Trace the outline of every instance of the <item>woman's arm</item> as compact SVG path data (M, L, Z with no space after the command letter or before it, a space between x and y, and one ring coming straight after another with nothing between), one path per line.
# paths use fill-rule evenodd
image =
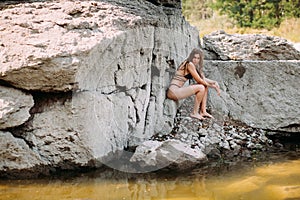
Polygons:
M203 84L203 85L208 87L209 85L209 83L204 80L206 79L202 79L198 73L194 64L192 63L188 63L187 70L188 68L188 70L191 74L197 83L202 84Z
M214 87L214 86L217 82L213 80L206 78L204 73L202 71L201 73L201 77L203 77L203 80L207 82L209 87Z
M187 67L188 67L188 71L192 74L193 78L195 79L197 83L202 84L207 87L210 87L215 88L216 92L217 91L218 96L220 96L220 92L221 92L218 82L210 79L206 78L203 72L201 72L201 77L202 75L203 79L200 77L198 73L194 64L193 63L189 63Z
M210 84L210 85L214 85L214 84L218 82L213 80L212 80L205 77L204 78L204 74L203 73L204 80Z
M220 96L220 92L221 92L218 82L207 78L204 78L205 81L209 83L209 87L215 88L217 92L218 96Z

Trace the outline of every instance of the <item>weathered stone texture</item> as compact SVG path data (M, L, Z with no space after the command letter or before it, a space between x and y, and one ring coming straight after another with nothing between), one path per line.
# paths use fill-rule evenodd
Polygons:
M279 61L205 61L207 77L212 77L218 81L222 90L221 98L218 97L214 91L210 92L209 99L215 110L229 116L234 119L241 121L253 127L277 131L299 132L300 118L300 111L298 108L298 102L300 102L300 93L298 88L300 73L300 61L284 61Z
M159 2L160 6L144 1L67 1L69 0L18 4L0 11L0 64L0 80L9 85L32 93L36 101L30 121L12 133L30 144L45 158L51 167L62 168L70 168L78 166L96 166L101 158L115 151L123 149L129 145L134 146L151 137L154 133L163 132L168 133L172 127L177 108L175 102L165 99L165 92L177 66L188 54L192 48L199 47L198 31L187 23L181 16L181 10L171 6L165 7L163 2ZM68 98L56 96L56 93L72 93Z
M178 169L183 170L189 169L198 164L207 161L206 155L199 149L193 149L189 145L178 140L174 140L170 139L162 142L156 141L146 141L139 146L137 148L134 154L129 161L136 163L142 167L154 167L158 169L169 166L171 166Z
M296 50L292 43L288 42L286 39L278 37L262 35L263 34L228 34L223 31L217 31L207 35L203 39L203 44L206 51L207 49L207 53L206 59L211 60L300 60L300 52Z
M29 112L32 107L33 107L34 103L33 98L31 94L27 94L21 91L11 88L3 86L0 85L0 130L13 127L18 126L22 124L28 120L30 116Z
M37 175L41 173L46 173L42 166L49 164L43 157L39 155L38 151L32 149L26 144L24 140L19 138L15 138L10 132L6 132L0 131L0 174L2 176L10 176L12 171L16 171L19 175L20 178L23 174L19 173L23 170L28 172L29 171L33 174ZM41 166L41 169L38 167Z
M193 48L200 46L198 32L185 21L178 6L180 1L150 1L130 0L80 1L64 0L17 4L13 6L3 8L0 12L0 82L7 86L0 88L0 129L8 132L1 133L0 143L4 149L0 155L1 161L0 171L31 169L44 166L54 169L73 169L77 167L96 167L102 164L108 164L114 152L125 151L126 147L138 146L155 134L165 135L171 132L179 103L166 99L166 90L178 66L188 55ZM212 110L255 127L266 129L299 132L299 110L297 106L299 101L299 52L284 39L260 35L230 35L223 32L219 32L206 36L203 41L206 59L205 66L206 76L219 82L222 90L221 98L214 92L209 92L209 103ZM23 157L14 164L12 160L14 150ZM168 144L173 152L181 153ZM10 85L15 89L7 89ZM14 166L20 162L20 167Z
M221 99L216 96L214 92L210 93L210 102L215 111L228 115L234 119L241 121L253 127L276 131L300 132L300 122L298 105L300 94L298 88L300 73L300 52L294 46L294 45L283 38L256 34L228 34L223 31L218 31L208 35L203 38L204 49L206 54L206 62L205 67L206 75L212 79L216 80L221 84L222 94Z

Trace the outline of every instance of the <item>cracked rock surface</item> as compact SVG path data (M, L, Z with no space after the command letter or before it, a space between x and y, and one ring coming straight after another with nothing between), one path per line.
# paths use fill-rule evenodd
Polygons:
M1 129L6 131L2 135L9 134L11 140L23 141L24 150L29 152L22 157L23 165L13 166L5 161L14 152L6 151L0 156L3 160L1 168L3 176L9 172L19 174L13 169L26 170L33 169L31 165L40 167L36 169L36 174L44 173L43 166L51 171L70 169L100 167L102 158L110 153L138 144L152 136L154 132L168 132L172 129L173 119L176 113L176 104L165 99L165 92L178 64L187 57L191 48L199 47L198 31L185 21L177 4L172 6L172 1L120 1L114 0L92 1L35 1L6 3L0 9L0 82L7 87L13 87L12 91L25 91L23 103L17 104L23 95L13 96L16 112L8 112L7 104L2 104ZM32 151L44 159L37 159L26 167L26 160L31 160ZM1 148L6 148L6 143L1 143ZM8 136L2 136L2 141Z
M158 134L153 136L150 140L145 142L138 147L131 160L143 167L148 167L154 165L154 164L163 166L163 164L167 163L169 164L168 168L174 168L177 170L186 170L205 163L209 164L215 161L215 159L220 160L224 159L228 161L234 159L239 160L246 159L251 159L258 152L266 152L274 146L273 141L266 136L266 131L257 128L253 128L239 122L235 122L216 115L214 119L206 119L202 121L190 117L189 115L193 105L193 98L188 98L182 105L179 110L175 119L175 123L173 131L169 134L165 135ZM168 144L178 143L182 146L181 151L174 151L172 145ZM166 156L161 156L162 149ZM186 155L189 152L194 152L194 154ZM170 159L174 159L173 163L170 163Z
M204 48L208 51L207 53L214 56L213 60L271 60L300 60L300 51L297 50L292 43L281 37L269 36L261 34L228 34L223 31L216 31L212 33L207 35L203 38L203 42Z
M29 119L30 115L29 111L33 107L34 103L32 95L26 93L16 89L8 87L2 86L0 84L0 130L9 128L21 125Z
M295 108L299 101L298 81L299 77L299 54L285 40L260 35L250 36L229 35L221 32L206 37L204 49L206 58L204 71L207 77L219 81L222 91L221 97L217 97L214 91L209 92L209 104L213 113L239 121L247 125L245 129L220 123L220 121L211 121L200 123L188 117L190 107L186 107L178 112L178 108L183 102L176 102L166 99L166 90L177 68L194 47L200 47L199 32L187 23L182 16L178 1L166 0L153 1L127 0L76 1L72 0L56 1L43 1L33 0L20 3L16 1L12 4L1 4L0 17L0 150L0 176L37 175L51 173L60 170L70 170L101 167L113 160L119 161L119 157L109 157L117 152L136 146L153 137L163 143L158 145L159 157L168 163L171 161L183 167L191 165L191 162L205 162L207 156L218 156L223 153L248 156L251 149L264 149L263 144L268 143L261 129L298 133L300 125L299 118L299 109ZM179 157L178 163L169 156L168 152ZM131 161L141 161L142 156L137 156ZM155 163L150 156L147 163ZM186 101L190 106L194 103ZM173 139L169 141L160 139Z

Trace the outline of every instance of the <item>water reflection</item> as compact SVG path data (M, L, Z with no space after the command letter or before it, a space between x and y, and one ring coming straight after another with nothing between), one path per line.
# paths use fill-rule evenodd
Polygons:
M195 169L187 175L171 175L165 176L156 174L138 175L121 173L110 170L86 174L72 178L49 180L38 180L0 181L0 199L10 200L14 199L23 200L33 199L44 200L56 199L69 200L123 200L127 199L134 200L147 199L156 200L160 199L175 200L227 200L241 199L246 200L250 199L271 200L283 200L300 199L300 159L273 164L269 163L259 166L254 166L241 170L236 170L213 176L205 176Z

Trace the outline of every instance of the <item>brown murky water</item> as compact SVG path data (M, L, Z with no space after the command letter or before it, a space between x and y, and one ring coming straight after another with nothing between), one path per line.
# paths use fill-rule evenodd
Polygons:
M52 199L59 200L136 200L144 199L155 200L161 199L168 200L248 200L252 199L267 200L293 200L300 199L300 159L288 160L285 159L281 162L270 162L258 164L251 164L247 167L237 168L234 170L226 170L216 175L201 175L200 169L196 169L185 175L174 174L166 176L153 175L142 175L126 174L110 170L100 172L86 173L70 178L64 178L49 180L5 180L0 181L0 200L48 200Z

